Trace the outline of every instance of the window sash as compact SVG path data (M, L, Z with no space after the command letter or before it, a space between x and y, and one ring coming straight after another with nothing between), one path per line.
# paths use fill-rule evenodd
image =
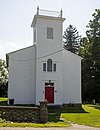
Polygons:
M56 63L54 63L53 66L53 71L56 72Z
M47 28L47 38L49 39L53 39L53 28Z
M48 72L52 72L52 61L53 60L49 59L47 61L47 70Z
M48 59L47 62L43 62L42 66L42 70L46 72L56 72L57 68L57 67L56 63L51 60L53 59Z
M43 63L43 71L46 71L46 63Z

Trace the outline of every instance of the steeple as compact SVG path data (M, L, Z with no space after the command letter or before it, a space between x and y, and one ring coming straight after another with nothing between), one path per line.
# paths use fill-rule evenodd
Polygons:
M63 19L63 12L61 8L61 11L53 11L41 9L40 10L38 5L37 10L37 11L34 17L32 22L31 27L33 27L33 41L34 43L37 47L37 55L40 56L49 54L62 49L62 35L63 29L62 31L63 27L62 29L63 26L62 26L65 19L64 17Z

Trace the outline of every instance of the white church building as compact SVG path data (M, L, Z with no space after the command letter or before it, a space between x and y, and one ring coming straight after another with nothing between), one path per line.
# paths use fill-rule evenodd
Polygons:
M37 8L37 12L33 19L31 26L33 29L33 45L26 48L21 49L7 54L7 62L9 69L8 95L8 100L9 98L8 104L12 99L15 105L16 104L32 104L39 105L39 101L47 100L49 105L53 105L72 104L81 104L81 60L82 58L75 54L74 54L63 48L63 44L62 40L63 34L62 35L63 29L63 23L65 20L62 15L62 10L59 12L48 11Z

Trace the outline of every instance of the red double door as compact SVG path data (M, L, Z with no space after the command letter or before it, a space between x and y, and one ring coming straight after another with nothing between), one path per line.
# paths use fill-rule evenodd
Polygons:
M46 85L45 88L45 98L48 102L49 103L54 103L54 88L55 87L51 86Z

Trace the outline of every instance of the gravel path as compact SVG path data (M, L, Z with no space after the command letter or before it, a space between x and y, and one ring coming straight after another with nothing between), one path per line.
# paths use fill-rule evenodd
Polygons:
M78 124L71 123L71 127L69 127L69 130L71 129L74 130L100 130L100 128L91 127L82 125L78 125Z

